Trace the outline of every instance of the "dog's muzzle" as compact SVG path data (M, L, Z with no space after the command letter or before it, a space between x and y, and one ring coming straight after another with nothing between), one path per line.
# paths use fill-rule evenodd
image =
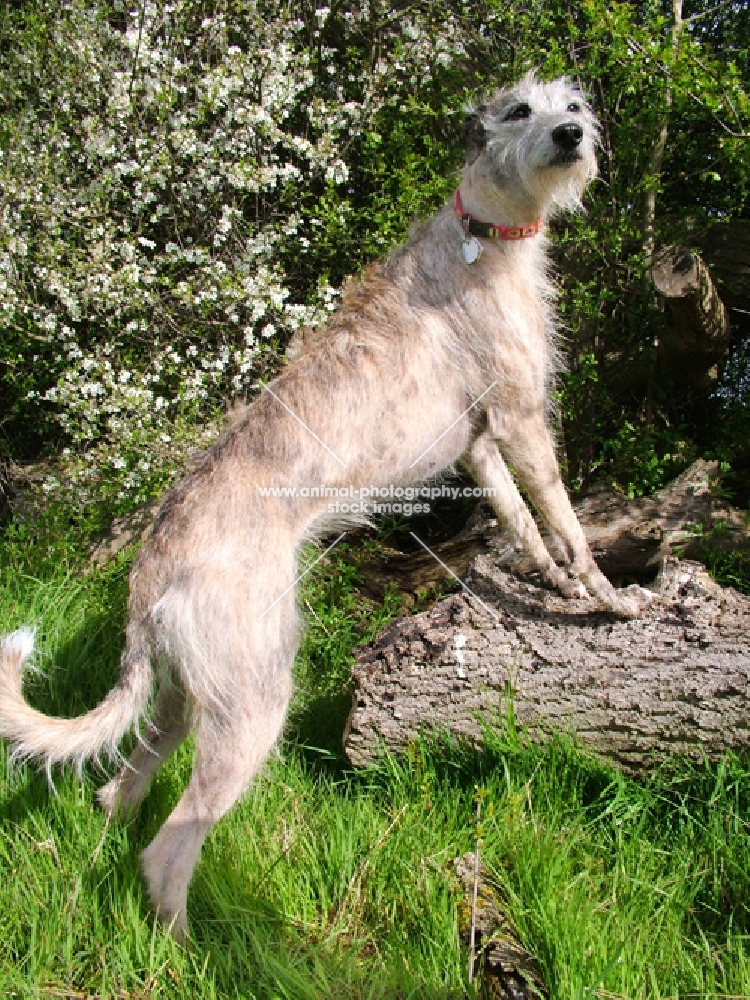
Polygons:
M584 133L582 128L578 123L568 122L555 127L551 132L551 136L556 148L556 153L552 161L553 165L561 165L576 161L582 157L578 149L582 141Z

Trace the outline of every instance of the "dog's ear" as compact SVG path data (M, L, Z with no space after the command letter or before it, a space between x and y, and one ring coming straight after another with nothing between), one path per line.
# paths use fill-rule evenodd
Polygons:
M471 165L485 148L486 142L486 131L480 116L485 106L481 105L467 114L464 120L463 135L466 152L466 159L467 165Z

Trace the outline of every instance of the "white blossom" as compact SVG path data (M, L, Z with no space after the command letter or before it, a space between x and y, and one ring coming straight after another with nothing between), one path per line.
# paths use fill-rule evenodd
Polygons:
M128 11L124 30L110 22L108 7L71 0L51 25L50 45L58 54L52 70L17 59L19 93L33 86L38 97L17 113L0 158L0 322L10 329L31 329L37 341L55 343L54 359L41 358L36 388L28 392L29 405L53 406L71 449L66 458L82 496L104 474L117 477L121 497L137 496L157 469L174 466L179 457L213 433L209 418L223 399L249 394L285 339L302 326L320 326L336 306L339 292L326 284L305 292L285 270L285 247L307 254L325 233L324 220L300 208L315 185L348 183L350 143L384 106L398 106L441 65L448 65L462 49L458 23L436 30L414 13L387 24L397 62L383 44L374 71L368 60L339 73L336 51L319 46L321 29L335 16L344 41L370 32L369 3L353 4L340 14L325 5L309 11L310 24L289 16L287 5L265 5L263 17L251 4L206 18L184 39L181 27L195 9L184 0L164 5L148 1ZM311 30L319 39L309 48Z

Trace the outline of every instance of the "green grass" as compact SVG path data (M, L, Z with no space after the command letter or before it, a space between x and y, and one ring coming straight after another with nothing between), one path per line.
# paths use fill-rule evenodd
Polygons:
M189 775L191 749L187 745L163 768L136 819L107 827L93 800L102 779L93 768L80 783L70 775L55 774L55 794L32 767L0 772L0 997L145 997L382 1000L471 997L457 925L458 900L451 876L451 859L474 847L476 791L483 795L482 852L527 947L539 957L553 999L604 998L750 997L750 769L735 757L713 765L675 761L642 780L626 778L562 738L535 748L506 723L490 727L479 750L445 739L424 740L399 759L385 756L371 770L351 773L337 750L345 707L350 645L369 636L398 606L395 598L375 615L357 598L351 568L340 560L322 564L304 594L311 627L298 664L299 690L286 740L244 800L214 829L192 884L189 907L194 939L185 949L174 944L150 918L137 859L180 795ZM29 693L44 710L73 714L95 703L116 677L126 596L126 563L84 577L60 550L53 559L24 539L9 538L0 570L0 632L24 623L37 624L43 677L30 678Z

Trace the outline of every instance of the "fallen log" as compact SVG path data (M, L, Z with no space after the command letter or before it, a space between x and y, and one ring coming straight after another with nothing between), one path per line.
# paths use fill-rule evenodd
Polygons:
M590 601L568 601L530 580L522 579L498 567L490 554L475 558L464 593L442 600L431 611L392 622L373 642L358 649L353 673L356 688L344 740L347 756L357 765L370 761L383 745L398 750L425 729L439 728L476 740L481 734L483 722L498 722L512 704L514 719L536 738L559 730L574 733L586 746L628 770L640 770L676 752L717 757L727 750L744 751L750 746L750 599L715 583L701 564L668 557L654 587L656 599L641 619L623 622Z
M460 939L463 945L470 950L472 942L471 928L474 928L474 946L472 966L480 986L480 996L502 1000L540 1000L548 994L538 959L526 950L510 917L507 906L487 871L473 852L469 852L452 861L459 893L457 912Z
M667 328L660 337L659 352L660 362L670 369L680 380L695 385L708 384L717 377L716 364L726 355L730 342L730 322L727 310L712 279L708 268L697 253L681 246L667 246L658 253L651 270L651 277L658 292L666 301L672 314L673 326Z
M667 486L648 497L629 499L611 490L602 490L580 500L574 506L596 561L605 574L618 586L634 582L647 583L670 556L696 560L717 549L724 551L750 548L750 529L745 513L732 507L720 490L720 471L718 462L699 459Z

